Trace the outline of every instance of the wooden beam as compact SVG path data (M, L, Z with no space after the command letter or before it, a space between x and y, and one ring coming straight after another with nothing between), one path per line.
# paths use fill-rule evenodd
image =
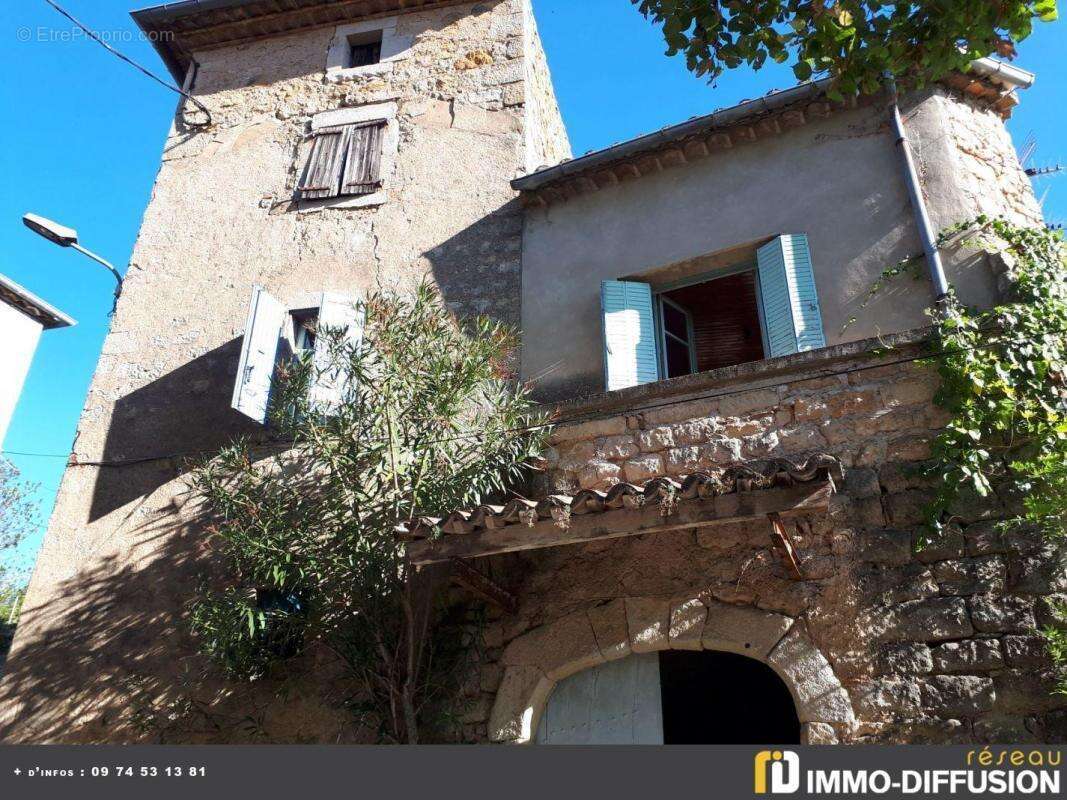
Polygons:
M419 2L395 3L383 8L366 0L340 0L331 4L325 1L320 4L299 9L284 9L253 16L196 26L189 23L174 32L187 52L245 43L297 31L334 26L352 21L361 21L381 16L415 10L425 11L457 4L461 0L423 0Z
M592 175L594 181L599 187L604 188L614 186L619 184L619 178L609 169L602 169Z
M664 150L660 155L660 162L666 168L674 167L683 165L687 163L687 157L681 148L677 147L671 147Z
M688 160L693 160L705 157L709 155L709 151L705 142L698 138L692 138L685 143L684 147L684 151Z
M671 515L665 517L659 504L572 516L567 527L562 530L554 520L542 520L531 526L515 524L496 530L487 530L465 535L455 534L433 539L410 542L406 545L408 558L416 566L437 563L455 558L473 558L646 534L682 530L739 522L763 520L772 512L787 517L827 510L834 489L832 482L826 479L784 488L775 488L730 494L704 499L679 502Z
M486 602L496 606L509 614L514 614L517 609L517 601L515 596L477 570L466 561L458 558L449 559L452 570L451 577L454 583L470 591Z
M723 132L718 132L710 135L705 141L707 148L711 151L733 148L733 143L729 135Z
M804 579L797 557L795 548L779 513L768 514L772 527L772 546L781 552L790 565L794 575L799 581Z

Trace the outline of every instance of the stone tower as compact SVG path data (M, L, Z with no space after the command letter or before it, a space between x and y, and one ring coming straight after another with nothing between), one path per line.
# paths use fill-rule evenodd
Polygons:
M187 707L191 648L184 613L201 570L206 536L190 507L187 477L191 459L240 435L257 435L261 427L230 407L251 293L257 284L289 310L313 307L324 292L356 295L379 282L404 286L430 276L455 311L485 313L515 324L519 319L522 215L510 179L570 155L529 0L364 0L305 2L289 13L264 0L223 0L209 4L180 2L136 13L174 75L211 112L211 125L193 105L183 101L165 144L159 173L128 270L125 287L93 381L0 690L0 739L7 741L131 741L150 736L171 708ZM354 735L327 687L281 703L266 695L254 703L262 729L278 739L344 741ZM211 740L211 714L225 712L225 699L203 714L186 715L178 741Z

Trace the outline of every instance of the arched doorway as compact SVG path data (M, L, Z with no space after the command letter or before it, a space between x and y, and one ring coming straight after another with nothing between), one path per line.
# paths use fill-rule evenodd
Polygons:
M798 744L800 740L800 724L793 698L782 679L766 664L739 654L709 650L705 651L663 651L659 655L664 744Z
M538 726L536 741L543 744L787 744L800 742L800 723L791 694L782 680L769 666L753 659L729 652L680 650L634 655L583 670L557 683L549 697Z

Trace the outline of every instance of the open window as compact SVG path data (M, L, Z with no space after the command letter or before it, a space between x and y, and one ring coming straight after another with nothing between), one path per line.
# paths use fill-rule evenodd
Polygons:
M346 342L357 343L363 338L363 309L349 296L324 292L317 307L290 310L260 286L254 286L242 344L232 402L234 409L261 424L266 424L272 391L278 372L278 366L302 354L311 353L319 368L318 379L310 389L312 404L326 411L339 403L351 385L351 379L343 365L333 364L329 349L331 337L321 335L324 330L339 332Z
M380 63L382 54L383 30L373 30L350 35L347 40L348 50L347 68L357 68Z
M802 234L778 236L756 250L755 261L657 288L640 281L604 281L602 288L602 306L604 317L606 386L611 390L817 348L825 345L807 238Z

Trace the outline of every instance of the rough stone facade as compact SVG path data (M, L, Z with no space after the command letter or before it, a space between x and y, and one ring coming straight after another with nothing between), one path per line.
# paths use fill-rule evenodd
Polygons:
M915 474L945 417L930 401L938 380L929 368L911 362L921 349L900 336L892 353L873 357L870 341L629 390L565 406L571 414L596 418L559 427L550 456L552 489L564 493L761 458L825 452L840 458L846 475L827 515L810 515L791 527L804 579L796 580L770 546L770 524L721 526L494 557L492 572L520 598L518 614L500 618L486 629L487 662L472 701L468 736L496 741L527 741L554 683L580 669L634 652L672 648L732 650L767 662L780 674L794 696L807 742L1061 742L1067 739L1067 698L1051 694L1055 677L1036 628L1051 622L1049 603L1067 593L1066 551L1026 528L1001 533L996 522L1020 512L1019 498L1004 492L985 501L969 496L959 504L960 535L916 551L922 509L932 485Z
M978 105L972 100L955 94L941 100L945 107L945 133L955 156L950 162L959 175L959 184L964 195L963 208L972 209L991 217L1004 217L1016 224L1045 224L1029 180L1021 168L1010 136L1001 119L992 109ZM998 191L988 192L989 186L996 186Z
M570 154L528 0L493 0L396 15L389 34L410 44L373 69L330 69L339 34L329 27L201 52L194 92L214 113L213 129L175 124L85 409L0 688L0 738L6 741L359 742L373 737L353 722L350 695L327 653L309 652L285 675L252 687L230 685L205 668L188 633L187 604L211 559L202 512L188 486L189 458L260 429L231 412L230 399L249 295L256 282L292 308L306 307L323 290L357 294L380 282L405 286L429 274L453 309L519 323L524 216L509 179ZM693 529L491 558L491 576L519 598L517 614L472 608L467 636L473 665L466 683L461 726L440 736L474 742L528 741L553 684L579 670L626 654L674 648L731 650L768 662L790 687L808 742L1063 740L1067 699L1050 695L1052 672L1034 628L1049 621L1049 599L1067 594L1062 552L1028 530L999 533L995 522L1018 510L1019 498L1005 494L960 504L961 535L917 553L912 547L929 486L911 472L946 419L931 402L935 378L908 360L920 347L904 336L890 355L874 355L869 340L568 402L552 446L546 490L565 492L781 455L833 453L847 470L828 514L806 516L792 527L804 579L795 579L769 548L769 532L757 525ZM919 155L935 209L986 210L987 192L962 188L952 174L965 171L967 185L1004 187L997 208L1040 219L998 119L934 89L911 108L931 146ZM373 104L389 114L395 146L373 203L292 202L312 127ZM898 165L876 114L865 112L804 133L809 142L896 175ZM884 237L857 221L850 233L906 254L915 244L904 191L897 182L878 200L892 219ZM595 226L576 225L574 205L541 214L588 245ZM537 299L553 307L552 326L574 336L559 320L563 281ZM635 228L604 227L631 256ZM833 177L819 186L838 206L847 203ZM757 162L743 177L778 182L788 168L763 176ZM677 197L682 167L659 177ZM855 173L854 196L881 185ZM681 243L677 217L658 234ZM870 283L853 275L857 298ZM590 261L572 274L589 280ZM762 153L789 149L783 138ZM756 146L738 159L760 159Z
M365 69L328 72L327 61L335 28L326 27L199 53L194 93L212 111L215 125L206 131L176 121L164 146L163 160L128 270L123 293L86 401L71 459L80 465L67 469L30 588L21 625L0 686L0 739L23 741L126 741L158 735L144 717L190 701L183 688L192 650L183 615L202 568L206 542L185 481L192 458L240 435L260 436L261 430L229 409L252 284L261 284L290 308L308 307L323 290L358 295L380 282L404 287L429 275L456 312L488 314L518 324L522 209L508 181L536 164L569 151L527 0L487 0L395 15L390 34L409 44L397 57ZM301 209L291 201L317 114L356 111L370 104L395 105L396 152L384 177L384 202L364 209L323 204ZM280 703L268 692L230 707L257 707L255 730L225 734L250 739L261 734L288 740L358 738L331 687ZM203 717L182 739L219 739ZM210 702L215 720L227 715L224 699Z

